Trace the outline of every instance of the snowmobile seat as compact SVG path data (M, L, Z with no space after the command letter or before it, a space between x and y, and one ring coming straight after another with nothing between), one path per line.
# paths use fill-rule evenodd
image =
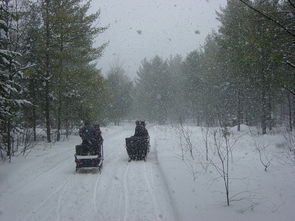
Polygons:
M76 172L78 172L80 168L81 169L98 169L99 172L101 172L103 160L103 147L102 143L99 145L90 145L84 144L76 145L75 149L76 149L75 157L76 167Z
M126 143L126 149L129 157L129 161L134 160L146 160L147 153L149 152L149 145L150 147L149 141L149 137L139 137L133 136L125 139Z

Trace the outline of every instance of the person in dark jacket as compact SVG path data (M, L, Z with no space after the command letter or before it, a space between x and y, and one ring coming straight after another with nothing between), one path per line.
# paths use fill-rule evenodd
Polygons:
M85 121L84 124L84 126L79 130L79 134L82 139L82 144L84 148L92 153L99 154L100 156L101 152L101 148L103 141L99 124L92 126L89 121Z
M94 126L95 134L97 142L99 145L103 143L103 139L101 134L100 125L99 124L95 124Z
M143 121L136 121L135 133L134 136L137 137L148 137L149 135L147 129L145 127L145 122Z
M92 126L91 125L89 121L85 121L84 124L84 126L79 130L79 134L82 140L82 144L87 145L91 145L95 144L96 138L96 132Z

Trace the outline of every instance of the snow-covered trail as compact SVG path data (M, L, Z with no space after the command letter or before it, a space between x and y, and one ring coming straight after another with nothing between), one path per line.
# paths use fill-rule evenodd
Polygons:
M44 146L29 155L29 159L25 159L3 165L0 171L0 191L0 220L13 221L17 220L30 221L53 220L57 221L64 220L116 220L121 221L138 220L177 220L177 216L163 177L157 160L156 145L157 134L152 134L151 151L146 162L142 161L133 161L128 163L128 157L125 148L125 138L133 134L134 130L133 124L122 127L107 129L103 130L104 144L104 166L101 174L88 172L75 173L74 146L80 142L80 137L73 137L68 141L58 143L51 148ZM13 166L12 174L8 173Z
M197 220L258 221L280 220L293 221L294 217L295 191L294 192L295 174L294 161L290 161L284 149L284 140L281 134L251 137L248 133L249 129L244 125L244 130L235 135L239 140L233 152L233 158L230 169L231 179L230 193L232 199L230 208L225 206L225 197L222 179L217 179L218 175L212 166L205 167L204 148L201 128L194 126L185 127L192 133L191 139L194 149L194 161L187 149L182 149L186 144L180 143L179 130L175 125L147 125L151 139L151 148L146 161L132 161L128 163L128 157L125 147L125 138L131 136L134 132L134 124L127 123L120 126L109 126L102 129L104 141L104 165L101 174L92 172L75 173L74 147L82 141L78 136L72 136L70 140L56 143L51 145L42 143L34 147L27 157L22 156L14 157L11 163L5 162L0 162L0 221L62 221L66 220L107 221L193 221ZM271 167L265 172L252 139L262 145L268 145L264 153L271 160ZM185 154L183 161L180 154ZM210 153L214 157L213 149Z

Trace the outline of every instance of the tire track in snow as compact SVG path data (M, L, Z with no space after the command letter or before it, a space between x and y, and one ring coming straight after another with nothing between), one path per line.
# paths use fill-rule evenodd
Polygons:
M104 165L102 173L98 176L100 177L94 190L93 197L93 203L96 211L100 214L101 218L100 220L106 220L111 219L113 220L111 208L118 209L119 206L121 212L120 217L116 218L118 220L124 217L125 202L124 205L122 200L126 201L125 200L124 183L124 176L128 174L127 167L122 167L121 163L123 154L122 150L117 151L117 145L124 147L122 142L123 138L121 131L117 131L109 134L105 138L106 141L104 145L106 150L104 152L106 156L104 159ZM121 184L117 184L119 180ZM119 187L121 191L117 191ZM112 146L115 144L116 146Z
M99 209L98 211L97 200L97 193L99 185L99 184L101 181L103 174L102 170L101 172L98 176L96 180L96 181L93 193L93 205L95 212L100 214L100 217L101 215L104 220L104 216L100 211ZM103 163L105 164L105 162L109 162L113 157L116 153L114 152L110 152L112 153L106 156L104 156ZM108 137L112 135L120 133L118 132L120 131L116 131L111 133L106 137ZM104 168L106 166L104 165L103 165Z
M97 177L93 193L93 206L96 213L97 215L98 213L101 217L103 221L104 219L104 217L100 210L98 209L97 204L97 191L99 184L101 180L101 174L97 174Z
M99 174L97 174L97 177L93 192L93 206L96 213L100 215L103 220L105 219L103 213L98 209L97 202L97 194L100 182L101 182L103 174L103 171L102 171ZM112 153L106 156L104 156L103 162L103 166L102 170L105 167L105 162L109 162L113 157L117 153L113 152ZM119 133L117 131L112 133L110 134L112 135ZM108 137L110 136L109 134Z
M57 215L56 221L60 221L61 206L62 195L64 194L61 194L58 199L58 204L56 212L57 213L56 217Z
M125 147L125 138L130 134L129 130L124 132L123 134L121 130L114 132L106 133L104 146L106 146L105 150L106 156L103 164L108 163L104 167L103 174L104 174L98 182L96 189L94 189L93 198L93 203L96 209L100 209L102 214L101 220L118 220L125 221L130 220L132 212L131 210L134 209L130 203L130 184L128 179L132 176L130 163L127 163L127 155ZM142 176L142 183L144 183L144 179ZM113 213L116 209L117 213Z
M154 139L154 143L153 147L154 147L155 160L157 168L160 174L160 177L166 193L167 193L168 199L169 200L172 211L170 211L174 214L172 214L175 221L181 221L181 219L179 215L177 207L175 205L174 200L169 190L169 186L166 179L165 174L159 162L158 157L158 153L157 149L158 145L155 137ZM154 177L155 176L151 175L152 179L154 179Z
M34 184L36 180L41 179L43 175L44 176L47 177L48 175L48 173L52 173L60 169L60 165L67 162L67 160L71 158L71 156L68 156L59 161L53 166L45 170L40 172L31 179L30 178L29 183L27 179L22 180L17 186L8 192L8 194L14 193L16 192L20 192L28 186L31 186L31 184Z
M127 164L127 167L124 174L124 179L123 183L124 189L124 199L125 203L124 208L124 214L123 218L124 217L123 221L127 221L127 219L129 212L128 214L129 204L129 193L128 186L127 182L128 178L129 164Z
M100 178L98 175L97 177L94 188L93 195L93 203L94 209L96 213L98 212L96 200L97 191L99 180L100 182Z
M62 190L66 185L67 184L68 184L71 177L71 175L68 175L68 176L64 183L63 183L56 188L55 191L52 192L46 199L42 201L40 205L36 207L27 214L23 220L24 221L28 220L32 220L33 219L29 219L27 218L31 218L32 214L34 214L38 213L38 212L51 198Z
M147 177L146 162L143 163L144 167L144 178L150 197L151 195L153 205L154 213L155 211L156 218L158 221L160 220L159 217L161 215L159 211L158 210L159 206L156 199L155 195L153 194L153 190L152 186Z
M161 221L159 212L158 207L159 206L153 193L153 189L149 181L147 180L148 178L145 162L141 161L137 161L133 162L131 160L127 165L124 175L124 183L123 181L125 204L125 210L121 212L124 213L123 219L120 218L121 221L134 220L146 220ZM137 207L140 205L147 205L144 207ZM142 212L141 216L138 212Z
M57 216L56 221L60 221L61 207L61 202L63 197L65 193L64 187L69 183L69 180L73 181L72 180L73 177L69 175L68 181L65 183L64 184L62 187L60 191L62 191L62 194L60 194L58 200L58 204L56 212L57 212Z

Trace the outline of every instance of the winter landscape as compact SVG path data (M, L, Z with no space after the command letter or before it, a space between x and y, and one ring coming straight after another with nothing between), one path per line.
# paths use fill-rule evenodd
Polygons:
M209 160L206 162L206 128L191 126L181 127L177 125L162 126L148 125L151 139L151 149L146 161L134 161L128 162L128 157L125 147L124 139L134 133L134 124L125 124L121 126L112 126L103 128L104 146L104 164L101 175L92 171L76 173L74 159L74 146L82 141L78 136L72 136L67 140L53 144L39 143L27 156L20 156L9 164L1 164L0 171L1 180L0 187L1 220L153 220L286 220L293 221L293 206L295 202L295 193L294 189L295 175L294 156L290 155L285 138L280 133L262 136L257 135L256 130L243 126L241 132L233 132L230 138L231 142L235 140L230 157L229 176L230 207L226 206L226 197L223 179L213 165L221 166L212 139L213 128L208 134ZM190 153L190 145L183 139L182 132L190 136L193 158ZM269 165L266 172L264 165L260 162L259 147L262 152L262 160Z
M62 221L66 220L135 221L293 221L295 200L295 28L295 0L125 0L124 4L116 0L87 1L83 0L0 0L0 221Z

